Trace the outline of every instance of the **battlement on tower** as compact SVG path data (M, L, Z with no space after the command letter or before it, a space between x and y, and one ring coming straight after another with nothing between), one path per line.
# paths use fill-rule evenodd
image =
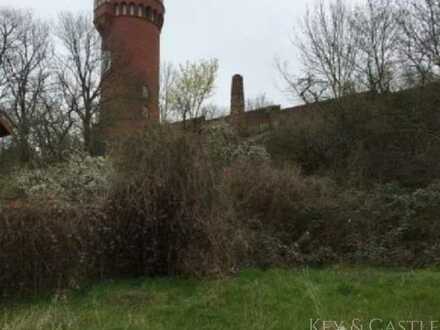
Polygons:
M125 3L132 4L136 5L141 3L145 1L142 0L130 1L112 0L94 0L94 8L95 10L99 7L106 4L111 4L124 2ZM151 0L161 5L164 10L163 0Z
M162 28L164 21L164 15L165 9L162 1L158 0L138 0L135 2L130 2L118 0L95 0L95 17L106 16L126 16L140 18L144 19L154 24L160 29Z

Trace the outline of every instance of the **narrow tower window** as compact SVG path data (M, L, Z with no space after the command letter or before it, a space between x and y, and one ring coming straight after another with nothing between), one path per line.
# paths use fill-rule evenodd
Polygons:
M148 20L152 19L151 18L151 7L147 7L145 11L145 15Z
M143 5L139 5L138 8L138 15L139 17L143 17L144 15L144 7Z
M118 16L120 15L120 6L121 5L117 4L115 6L115 15Z
M127 15L127 5L126 3L122 3L122 11L121 9L122 15Z
M130 14L131 16L135 16L136 15L135 10L136 6L135 8L135 4L131 3L130 6Z

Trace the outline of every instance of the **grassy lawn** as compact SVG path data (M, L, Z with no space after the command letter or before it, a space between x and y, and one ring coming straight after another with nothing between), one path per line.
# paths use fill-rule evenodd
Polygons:
M310 319L335 320L348 320L359 319L366 322L365 329L369 329L368 319L383 319L383 323L375 322L372 329L384 329L389 321L397 322L401 320L440 321L440 272L435 270L409 271L351 268L340 267L323 270L301 270L295 271L275 270L263 271L247 270L236 277L224 280L207 281L164 279L147 279L102 283L85 290L64 295L48 300L42 300L0 307L0 330L19 329L79 329L83 330L150 329L158 330L163 329L310 329Z

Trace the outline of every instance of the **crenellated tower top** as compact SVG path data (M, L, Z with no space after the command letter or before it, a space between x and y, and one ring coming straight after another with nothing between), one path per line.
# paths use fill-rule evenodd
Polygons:
M154 24L160 29L162 28L164 21L165 8L162 0L138 0L134 1L112 0L94 0L95 21L97 28L101 31L104 27L103 23L105 24L105 18L109 18L117 16L131 16L145 19Z

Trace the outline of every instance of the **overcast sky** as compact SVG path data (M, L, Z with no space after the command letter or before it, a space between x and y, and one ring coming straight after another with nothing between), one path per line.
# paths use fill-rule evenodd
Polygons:
M293 27L303 14L307 5L312 5L314 0L165 0L166 12L165 23L162 35L162 60L178 63L201 58L218 58L220 65L219 77L214 103L223 106L229 106L230 81L234 72L244 75L246 97L254 97L264 92L275 103L287 106L297 102L288 98L282 91L282 85L274 65L276 56L294 62L296 58L295 50L290 41L292 37ZM0 0L0 6L10 6L34 9L41 17L55 18L57 13L62 10L83 11L92 11L93 0Z

